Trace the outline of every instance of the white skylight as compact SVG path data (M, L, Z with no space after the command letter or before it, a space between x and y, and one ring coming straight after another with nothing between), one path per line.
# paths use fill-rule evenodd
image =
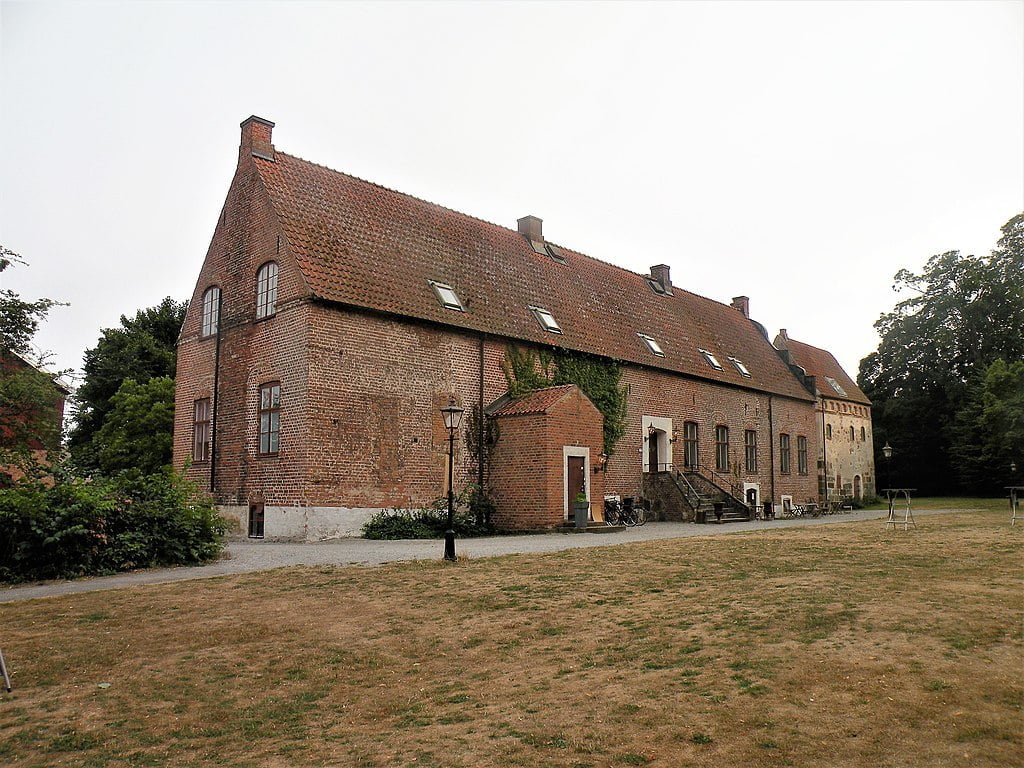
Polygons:
M552 315L548 310L534 306L530 306L529 308L543 328L549 332L561 334L562 330Z
M723 368L715 356L710 352L704 349L698 349L700 353L711 366L715 369L721 371Z
M751 378L751 374L744 364L738 359L734 357L729 357L728 359L742 376L747 378Z
M459 311L465 311L463 304L455 292L453 288L445 284L434 281L428 281L440 303L446 308Z
M834 378L826 376L825 379L835 392L841 396L846 397L847 393L844 389Z
M664 352L656 340L652 337L642 333L637 333L638 337L643 340L653 354L659 357L665 357Z

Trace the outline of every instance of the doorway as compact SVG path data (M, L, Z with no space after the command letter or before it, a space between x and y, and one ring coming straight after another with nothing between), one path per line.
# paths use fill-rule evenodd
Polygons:
M567 456L566 461L566 471L567 481L566 485L567 495L566 501L567 519L571 518L576 497L581 493L586 494L585 456Z
M659 431L653 430L649 432L648 445L648 467L650 472L657 472L660 470L659 453Z
M855 475L853 484L854 498L858 500L862 499L862 480L860 475Z

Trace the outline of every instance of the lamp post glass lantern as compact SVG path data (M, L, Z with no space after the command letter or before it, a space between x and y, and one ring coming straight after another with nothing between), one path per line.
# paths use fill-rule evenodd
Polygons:
M459 430L464 411L456 405L453 396L448 405L440 409L444 422L445 428L449 431L448 496L447 529L445 533L444 560L456 561L454 525L454 446L455 434Z

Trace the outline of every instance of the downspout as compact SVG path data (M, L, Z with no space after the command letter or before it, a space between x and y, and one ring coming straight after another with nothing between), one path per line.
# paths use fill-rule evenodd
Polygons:
M215 490L215 479L217 448L217 440L218 432L217 428L219 369L221 342L222 312L222 292L218 290L217 319L217 325L215 347L214 374L212 393L211 436L210 473L209 491L216 499Z
M480 333L479 342L479 383L478 406L479 411L478 428L478 443L479 447L478 468L478 484L481 495L484 490L485 471L484 462L486 451L484 442L485 438L484 389L484 364L485 360L484 345L484 335Z
M828 486L827 482L828 478L827 469L827 447L826 416L824 400L823 397L820 401L822 410L822 473L823 483L824 501L828 502Z
M775 492L775 464L773 414L773 398L769 393L768 402L769 434L770 450L770 502L774 505L776 497Z

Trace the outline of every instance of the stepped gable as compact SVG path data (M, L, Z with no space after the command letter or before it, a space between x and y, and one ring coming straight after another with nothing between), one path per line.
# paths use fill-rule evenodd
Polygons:
M823 395L832 399L844 400L870 406L871 402L855 382L845 371L831 353L826 350L792 339L782 331L780 335L785 338L785 348L789 350L793 362L805 370L808 375L816 377L817 388ZM828 383L827 378L832 378L846 394L845 396L838 392Z
M277 151L265 157L257 152L250 156L277 212L287 240L312 294L323 300L569 350L578 351L801 400L812 399L771 346L762 328L741 310L672 286L670 295L657 295L646 277L557 245L565 264L537 251L523 234ZM462 302L465 312L443 308L428 283L433 280L451 287ZM551 313L563 333L545 331L528 306L541 307ZM665 357L656 357L637 333L655 338ZM718 358L723 370L714 370L698 350L706 349ZM747 378L727 359L735 356L751 374Z

